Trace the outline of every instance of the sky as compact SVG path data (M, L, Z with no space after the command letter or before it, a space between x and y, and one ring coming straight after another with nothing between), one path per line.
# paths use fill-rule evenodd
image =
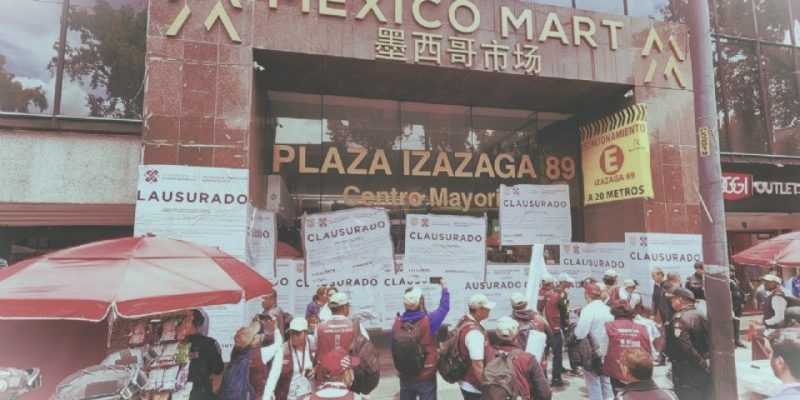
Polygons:
M47 68L48 62L57 54L52 45L58 40L62 2L57 0L1 0L0 5L0 53L6 57L6 70L16 76L16 80L26 87L35 87L42 86L48 100L48 108L43 113L52 112L55 83L55 76ZM103 89L93 91L87 85L83 86L77 81L73 82L65 75L62 93L62 114L83 116L88 115L89 111L85 101L87 93L102 93ZM147 6L147 0L108 0L115 7L127 4L138 10ZM71 5L79 7L91 7L95 0L71 0ZM67 42L71 44L80 42L79 33L70 30ZM29 111L39 113L39 109L31 106Z

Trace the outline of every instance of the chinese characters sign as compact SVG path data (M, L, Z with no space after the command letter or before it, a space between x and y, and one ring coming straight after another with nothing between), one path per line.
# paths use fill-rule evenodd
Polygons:
M538 51L538 46L518 43L513 46L498 44L497 40L492 40L486 43L476 43L476 39L461 37L450 37L445 41L443 35L418 32L412 32L413 46L407 46L405 32L400 29L394 29L379 27L378 32L378 38L375 44L376 59L407 61L411 57L415 63L420 64L442 65L443 58L449 58L450 65L471 68L476 64L476 56L482 55L484 69L499 72L507 71L510 66L513 71L522 71L526 74L538 74L541 69L541 61Z

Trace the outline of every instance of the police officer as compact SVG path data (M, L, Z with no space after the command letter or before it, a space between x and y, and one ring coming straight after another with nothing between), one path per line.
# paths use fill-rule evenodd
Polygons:
M681 400L704 400L710 398L712 381L710 374L710 346L705 317L694 307L695 299L694 294L686 288L678 287L671 291L671 304L675 312L674 316L667 326L667 353L672 362L672 371L674 388L676 393Z
M685 288L691 291L695 298L695 306L703 315L707 315L706 300L704 286L704 264L697 261L694 265L695 273L686 278Z
M734 315L733 322L735 345L737 347L745 348L746 346L740 341L740 320L742 316L744 297L744 293L738 280L736 277L736 270L734 266L730 266L729 280L732 302L732 308Z

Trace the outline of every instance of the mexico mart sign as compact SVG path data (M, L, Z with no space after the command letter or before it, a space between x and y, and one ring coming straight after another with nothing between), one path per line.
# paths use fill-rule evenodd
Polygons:
M606 30L610 39L610 48L615 51L618 45L617 32L624 27L623 21L608 19L597 21L588 17L575 15L571 17L572 32L566 32L564 25L555 12L548 13L542 29L536 33L533 28L534 22L533 9L527 8L516 13L508 6L499 6L502 37L507 38L512 30L524 29L527 40L532 41L536 35L541 43L549 39L557 39L566 44L572 43L579 47L583 42L594 48L598 46L595 39L598 29ZM410 6L414 24L423 29L439 29L442 25L442 21L432 15L439 15L438 8L447 7L447 21L452 28L461 34L471 34L478 30L484 18L493 18L494 15L484 17L476 2L465 0L453 0L449 6L442 4L442 0L414 0ZM317 0L318 5L317 10L320 15L347 18L348 3L362 3L355 16L356 21L372 16L383 24L389 23L388 14L396 26L403 26L404 7L408 7L407 0L382 1L378 0ZM311 0L301 0L300 5L303 13L307 14L311 12ZM281 1L277 0L267 0L270 9L277 10ZM459 13L464 13L468 18L460 18ZM383 11L387 8L392 8L389 12Z
M373 16L382 26L378 27L374 58L427 64L439 66L448 61L451 65L469 68L479 65L496 72L512 71L527 74L539 74L542 64L536 43L555 39L565 45L599 47L595 35L602 34L609 36L608 45L611 50L618 50L618 33L624 26L623 22L612 19L596 20L585 16L573 15L566 21L562 21L556 12L547 13L541 29L534 31L534 11L529 7L516 12L510 6L500 6L497 12L500 20L500 35L504 40L519 32L524 32L526 42L510 44L490 37L480 41L469 36L482 27L482 21L490 21L483 24L483 30L492 30L495 14L484 16L476 3L468 0L454 0L447 6L440 0L415 0L409 5L407 1L358 0L361 4L355 16L356 22ZM320 15L343 18L348 18L347 6L352 0L318 0L317 11ZM407 37L404 26L404 8L410 6L412 22L420 31L411 31L411 37ZM457 33L446 36L431 31L440 29L446 22ZM311 13L311 0L301 0L301 11L306 14ZM269 0L269 9L278 10L279 0ZM447 8L446 21L443 15L442 8ZM570 31L564 26L572 26Z

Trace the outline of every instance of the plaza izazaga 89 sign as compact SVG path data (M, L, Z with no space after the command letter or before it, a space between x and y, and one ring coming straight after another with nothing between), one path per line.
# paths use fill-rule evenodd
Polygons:
M650 167L650 152L645 105L635 105L586 125L580 127L582 165L584 177L584 200L587 205L634 198L653 197L652 179Z

